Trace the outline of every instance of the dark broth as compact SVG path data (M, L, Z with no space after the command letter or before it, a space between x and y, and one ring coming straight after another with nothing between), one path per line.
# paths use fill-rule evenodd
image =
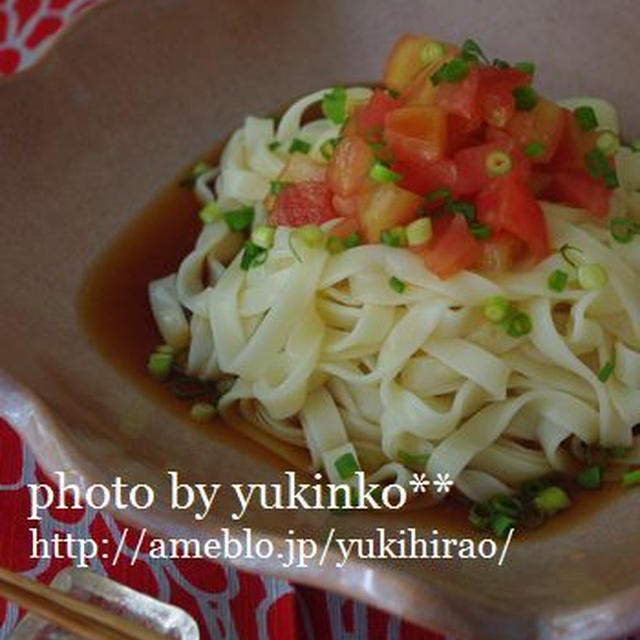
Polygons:
M264 445L286 454L289 459L295 459L297 468L302 471L307 467L308 456L297 448L282 442L239 420L233 427L220 421L216 424L196 425L189 417L190 404L176 398L166 384L159 383L146 373L147 357L162 340L156 328L148 303L147 285L151 281L175 272L183 258L192 250L201 227L197 213L200 205L190 191L180 186L177 177L115 237L89 270L79 297L79 311L90 341L101 354L138 387L185 422L185 428L203 428L211 438L266 461L279 472L292 467ZM468 505L453 496L438 506L418 511L408 510L403 513L387 513L384 517L411 526L430 529L435 528L453 535L471 535L472 531L467 519ZM528 537L561 533L595 511L619 492L619 487L610 486L599 490L574 492L572 508L551 519L538 529L526 532ZM214 165L223 146L222 142L204 159ZM366 514L358 511L358 517L380 518L381 512Z

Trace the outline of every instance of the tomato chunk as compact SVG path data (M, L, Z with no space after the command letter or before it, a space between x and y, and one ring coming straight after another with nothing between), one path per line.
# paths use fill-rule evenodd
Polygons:
M311 224L320 224L337 216L331 204L332 194L326 182L307 181L284 186L278 194L270 218L271 224L296 227Z
M446 113L437 106L410 106L394 110L387 115L385 122L384 137L394 158L400 162L428 162L440 159L444 154L446 147Z
M458 193L462 195L471 195L484 188L496 178L490 174L487 168L487 160L493 152L503 152L509 155L512 165L510 174L516 175L524 180L528 179L530 172L530 164L526 157L519 151L513 141L507 139L503 139L464 149L457 152L454 157L458 172L458 180L456 186Z
M328 184L333 193L343 197L350 196L363 186L374 159L372 150L364 140L357 136L346 136L338 144L329 162L328 175Z
M462 270L467 269L475 265L481 257L482 251L481 243L472 235L464 216L458 214L434 220L433 237L422 254L426 266L443 280Z
M557 150L561 140L565 124L565 111L553 102L540 98L535 107L530 111L519 111L510 119L506 126L507 130L524 150L529 145L541 145L537 153L529 156L534 163L546 163L553 157Z
M490 226L493 231L508 231L523 241L527 246L532 257L538 262L549 254L549 242L547 226L543 211L524 181L514 173L494 180L477 196L476 207L477 217L479 221Z
M358 220L366 242L373 243L380 242L381 232L397 226L404 225L416 218L423 201L421 197L397 186L393 183L385 183L368 190L359 196L358 211Z
M357 129L360 134L366 137L372 134L381 134L385 123L385 119L388 113L404 105L404 100L391 97L386 91L379 89L375 89L368 103L356 112L354 116L357 122Z
M449 113L460 116L469 121L479 121L480 112L477 99L479 83L479 73L477 68L473 68L463 80L453 83L443 82L438 85L435 95L435 99L436 103Z
M397 184L401 187L418 194L425 195L437 189L444 188L449 189L453 195L457 195L457 168L455 162L449 158L432 162L422 162L408 163L396 162L390 167L403 177Z
M383 76L383 83L389 88L400 92L409 85L411 81L424 66L420 55L427 44L435 43L434 39L424 36L405 34L395 43L387 62ZM456 48L445 43L441 43L447 53L454 52ZM443 57L440 61L435 62L440 64L447 59ZM438 68L434 66L432 73Z
M585 156L595 145L598 134L594 131L584 131L576 121L572 112L563 108L564 118L564 128L557 149L550 162L551 166L563 169L573 169L577 170L584 169L585 165Z
M610 208L611 190L607 189L602 181L594 179L583 170L561 170L553 173L549 190L543 194L554 201L565 203L572 206L582 208L601 218L608 215Z

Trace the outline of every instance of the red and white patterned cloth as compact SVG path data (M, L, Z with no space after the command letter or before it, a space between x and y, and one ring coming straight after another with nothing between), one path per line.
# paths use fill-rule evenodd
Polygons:
M269 577L249 574L218 563L198 560L149 560L143 551L132 568L129 563L133 549L128 549L113 567L110 561L92 560L90 569L160 599L178 605L190 613L198 623L202 640L443 640L441 636L429 632L358 602L333 594L291 584ZM10 427L0 420L0 565L47 583L71 560L31 560L29 509L28 483L48 482L34 460L33 455ZM61 29L73 15L101 0L0 0L0 75L13 73L28 67L48 49ZM56 532L72 534L76 537L110 540L112 547L107 555L112 559L120 541L123 528L111 515L88 509L81 511L50 508L38 524L40 537L50 538ZM8 636L23 612L14 605L0 599L0 640Z

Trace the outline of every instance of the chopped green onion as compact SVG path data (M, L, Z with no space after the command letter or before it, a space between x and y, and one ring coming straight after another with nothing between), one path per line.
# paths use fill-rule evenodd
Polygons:
M392 275L388 282L389 285L396 293L401 294L405 291L406 285L403 281Z
M158 380L165 380L169 377L173 360L173 354L154 352L149 358L147 364L147 368L152 377L156 378Z
M526 500L532 500L544 490L548 486L548 482L544 480L538 479L534 479L526 482L521 485L520 490L520 495Z
M211 164L204 162L198 162L190 171L186 178L180 181L179 186L187 188L193 188L198 178L202 175L212 170Z
M533 88L529 86L521 86L513 89L512 94L515 100L516 109L520 111L529 111L533 109L537 102L537 95Z
M204 402L198 402L191 407L190 414L191 418L198 422L204 423L209 422L214 418L217 412L216 408L213 404Z
M616 188L619 184L616 172L610 165L609 161L603 151L596 146L585 155L585 165L588 173L595 178L602 178L606 187L610 189Z
M268 249L273 246L275 233L275 228L262 225L257 227L252 231L251 240L255 245L263 249Z
M469 225L469 229L472 235L479 240L483 240L489 238L491 235L491 228L487 225L480 223L474 222Z
M320 152L323 157L327 160L331 158L338 143L339 139L335 138L331 138L323 142L320 148Z
M593 466L586 469L577 476L577 482L583 487L587 489L595 489L601 487L602 477L601 467L597 466Z
M430 76L431 81L435 86L442 82L451 83L455 83L464 79L468 74L470 70L470 65L468 61L461 58L455 58L443 65L440 69Z
M423 471L429 459L429 454L412 454L400 449L397 453L398 460L405 466L414 470Z
M210 224L218 220L222 215L218 206L215 201L210 201L202 208L198 214L201 221L205 224Z
M552 515L561 510L570 506L570 500L568 494L562 489L555 486L551 486L542 490L533 500L535 506L538 511L546 515Z
M271 181L270 183L269 190L269 194L271 195L275 195L279 194L282 189L290 183L279 181Z
M432 191L425 196L425 200L427 203L431 203L439 201L447 201L452 197L452 193L450 189L442 187Z
M473 526L479 529L487 529L490 527L492 519L494 515L493 509L487 503L474 503L471 507L469 513L469 520Z
M574 111L574 117L576 121L584 131L590 131L595 130L598 126L598 121L593 107L589 106L579 106Z
M613 218L610 222L610 231L612 236L618 243L625 244L630 243L633 239L635 235L640 233L640 225L632 220L627 218Z
M347 113L346 107L347 97L347 93L345 87L336 87L324 95L321 105L321 109L324 116L335 124L340 124L345 121Z
M354 231L343 239L342 243L345 249L353 248L361 244L361 240L360 236L358 232Z
M502 322L508 315L511 308L511 304L508 299L502 296L494 296L489 299L484 306L483 311L485 318L491 322L496 324Z
M335 236L329 235L326 242L325 247L328 252L332 255L335 255L344 251L345 247L343 241L339 238Z
M510 320L506 330L508 335L515 338L522 337L530 333L533 327L532 322L528 314L521 312L517 312Z
M394 99L399 97L400 95L400 91L393 89L387 88L386 91L389 96Z
M615 362L609 361L604 364L600 370L597 375L598 379L603 383L606 383L613 373L615 369Z
M516 519L523 509L521 501L514 497L504 494L500 494L492 497L489 501L489 504L496 514L502 514Z
M303 140L298 138L294 138L291 142L289 148L289 153L299 152L305 154L307 154L311 148L311 144Z
M293 232L296 236L300 238L307 247L312 248L320 248L324 243L324 232L316 225L304 225Z
M225 212L222 215L229 228L233 231L242 231L250 227L253 221L255 213L254 208L250 206L248 206Z
M345 453L334 461L334 466L341 479L346 480L354 476L355 472L359 470L359 466L353 454L351 453Z
M510 529L514 528L515 523L514 519L504 514L496 514L492 519L490 525L491 529L496 536L502 538L507 536Z
M606 270L599 264L594 263L582 265L578 268L577 274L579 283L582 288L588 290L594 290L601 289L608 283L608 276Z
M525 155L532 158L536 158L542 156L546 151L546 146L541 142L531 142L524 147L524 151Z
M476 213L474 204L470 202L462 201L451 201L446 207L453 213L459 213L463 215L469 225L475 218Z
M472 62L477 62L480 58L488 64L488 60L481 48L475 41L471 39L464 40L461 50L461 55L463 59Z
M265 254L265 260L266 258L266 250L250 241L247 241L244 246L244 249L241 260L241 269L246 271L255 266L259 266L262 254Z
M596 141L596 145L605 155L609 156L615 154L618 150L620 146L620 142L617 135L610 131L603 131L598 137Z
M504 175L510 172L512 168L512 163L511 156L507 153L503 151L493 151L486 156L485 163L485 168L488 174L493 177Z
M389 230L383 230L381 234L381 243L391 247L399 247L407 244L407 237L405 227L395 227Z
M622 482L625 487L629 487L635 485L640 484L640 469L636 469L638 470L633 470L625 473L622 478Z
M273 152L274 151L278 149L281 143L279 141L275 140L268 144L268 149Z
M420 60L423 65L427 65L443 57L446 53L445 48L441 43L437 42L430 42L425 45L420 52Z
M506 69L510 68L511 65L506 61L498 58L494 58L491 65L499 69Z
M426 243L432 238L432 226L431 219L427 217L423 217L415 220L406 226L406 233L408 245L413 246L421 245Z
M392 182L396 182L402 179L401 175L387 167L383 163L376 161L369 172L369 176L374 180L381 183Z
M565 261L571 266L575 268L579 265L569 256L569 252L573 251L575 252L582 253L581 249L572 245L565 243L558 250L558 252Z
M557 292L561 292L565 289L568 282L569 277L568 273L559 269L555 269L549 276L547 282L549 290L550 289Z
M535 63L528 61L523 61L514 63L514 68L524 72L530 75L534 75L535 71Z

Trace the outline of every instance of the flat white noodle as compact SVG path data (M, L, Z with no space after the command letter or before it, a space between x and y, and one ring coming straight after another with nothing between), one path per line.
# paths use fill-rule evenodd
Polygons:
M555 251L534 267L496 276L464 271L444 281L426 269L422 260L411 252L382 245L363 245L335 255L305 246L281 226L263 264L247 271L240 267L243 235L231 233L223 220L204 225L193 250L183 260L177 273L150 283L149 294L153 316L165 342L180 350L186 349L186 373L204 379L235 376L235 382L219 403L223 414L238 410L252 425L295 447L309 449L313 469L324 469L330 480L343 481L339 471L344 462L362 466L371 482L396 483L406 487L417 468L433 479L448 472L458 490L476 502L515 491L521 482L555 471L574 473L587 445L632 447L623 461L640 463L640 443L631 430L640 420L640 235L625 245L613 241L607 224L581 209L541 202L549 230L551 246L573 245L578 262L601 264L609 278L602 290L586 291L580 286L575 270ZM254 227L268 218L263 199L287 162L289 145L295 137L310 143L310 157L323 164L322 144L339 136L340 126L323 118L303 124L306 109L321 102L328 88L296 100L280 119L249 117L230 139L217 167L196 179L195 193L203 203L215 200L222 211L241 206L255 207ZM640 219L640 154L621 147L615 158L620 184L612 199L612 215ZM532 319L531 334L515 338L485 319L482 310L488 297L504 295ZM581 98L565 102L569 106L592 105L602 128L618 132L616 111L605 101ZM547 278L554 269L566 270L570 279L564 291L550 291ZM369 88L347 88L348 108L372 95ZM406 283L402 294L388 286L392 275ZM600 373L604 366L613 366L612 376L603 382Z

